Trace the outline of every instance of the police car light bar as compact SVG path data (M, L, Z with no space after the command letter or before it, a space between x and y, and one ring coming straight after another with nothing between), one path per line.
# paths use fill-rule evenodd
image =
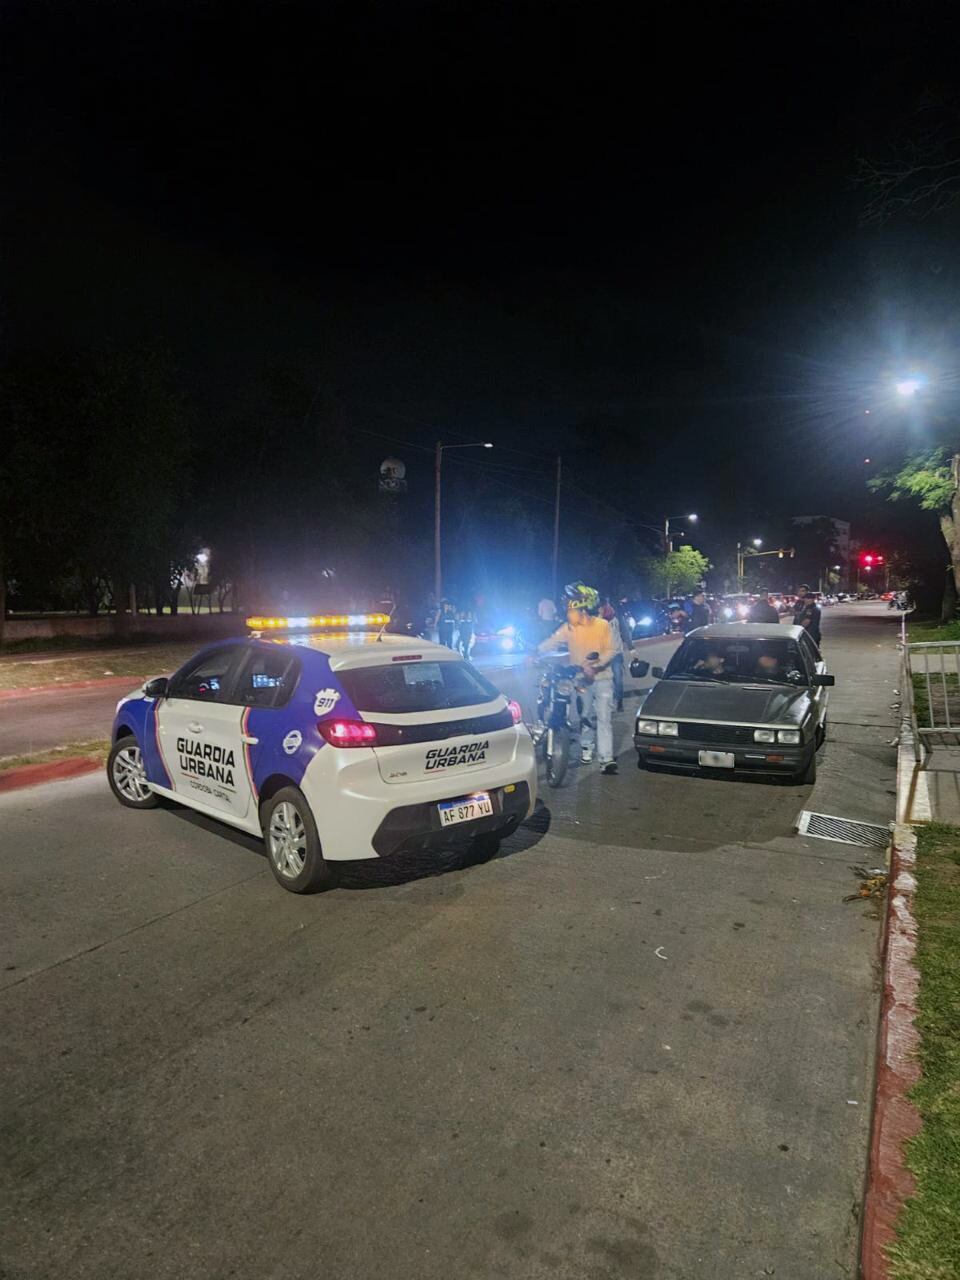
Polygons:
M390 620L390 616L386 614L377 613L357 615L329 615L298 617L275 617L251 616L246 619L246 626L253 631L281 630L297 631L334 628L338 629L355 628L378 628L386 626Z

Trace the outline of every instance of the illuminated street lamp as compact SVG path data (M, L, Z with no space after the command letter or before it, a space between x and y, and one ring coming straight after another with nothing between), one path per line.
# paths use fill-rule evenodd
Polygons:
M664 546L665 552L669 554L673 549L670 527L671 521L680 521L684 520L692 523L696 523L699 516L695 513L684 515L666 517L664 521Z

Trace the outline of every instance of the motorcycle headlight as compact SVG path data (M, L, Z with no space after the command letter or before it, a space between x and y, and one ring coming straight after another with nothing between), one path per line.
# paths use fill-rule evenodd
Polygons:
M572 681L565 679L557 682L556 691L561 696L572 697L574 692L574 686Z
M678 736L678 726L677 722L659 721L659 734L662 736Z
M755 729L754 734L754 741L760 743L774 743L776 740L776 732L772 729Z
M656 736L659 730L659 722L656 720L638 719L636 727L638 733L645 734Z
M797 745L801 742L801 735L799 730L793 729L787 729L783 730L779 730L777 735L779 743Z

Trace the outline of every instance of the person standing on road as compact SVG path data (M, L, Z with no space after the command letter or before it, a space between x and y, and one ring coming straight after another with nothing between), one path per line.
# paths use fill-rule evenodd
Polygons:
M618 770L613 751L613 680L611 667L616 653L612 631L607 620L596 615L600 597L595 589L578 582L566 586L564 594L567 604L567 621L538 646L538 653L545 653L562 643L567 646L570 664L581 669L575 682L581 701L581 762L586 765L594 759L594 748L598 748L601 773L608 775L616 774Z
M457 620L457 612L455 603L445 598L440 603L440 609L438 629L439 637L439 643L451 649L456 648Z
M780 623L779 614L767 595L761 595L750 608L749 619L751 623Z
M457 648L465 661L470 659L475 641L475 627L473 610L469 608L465 608L458 611L457 616Z
M795 624L803 627L819 649L821 644L821 610L817 602L816 594L807 590L802 607L795 616Z
M538 602L537 613L541 637L544 638L553 633L556 627L557 619L557 611L555 601L548 597L544 597Z
M711 618L710 611L706 603L705 591L698 588L692 595L690 599L686 604L684 611L687 616L687 620L683 625L684 633L710 624Z
M608 597L600 611L600 615L610 625L614 648L614 656L611 668L615 709L619 712L623 712L624 674L626 655L634 651L628 625L622 613L615 610Z
M793 621L794 625L803 625L800 620L805 608L805 598L810 589L808 584L800 584L797 593Z

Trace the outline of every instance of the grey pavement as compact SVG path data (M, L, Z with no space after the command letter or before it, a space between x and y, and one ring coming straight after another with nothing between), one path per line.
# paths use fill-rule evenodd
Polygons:
M68 1276L73 1280L221 1278L627 1280L853 1277L867 1140L877 1008L875 911L843 901L864 851L796 836L792 825L802 804L883 822L893 816L892 710L896 628L864 605L825 616L825 651L838 680L832 705L839 737L825 747L817 788L639 772L632 763L628 715L617 721L623 748L619 778L579 768L492 862L469 868L450 858L349 867L340 890L299 899L276 887L256 841L171 805L141 814L117 806L99 775L0 797L0 1017L4 1029L2 1127L5 1274L15 1280Z

